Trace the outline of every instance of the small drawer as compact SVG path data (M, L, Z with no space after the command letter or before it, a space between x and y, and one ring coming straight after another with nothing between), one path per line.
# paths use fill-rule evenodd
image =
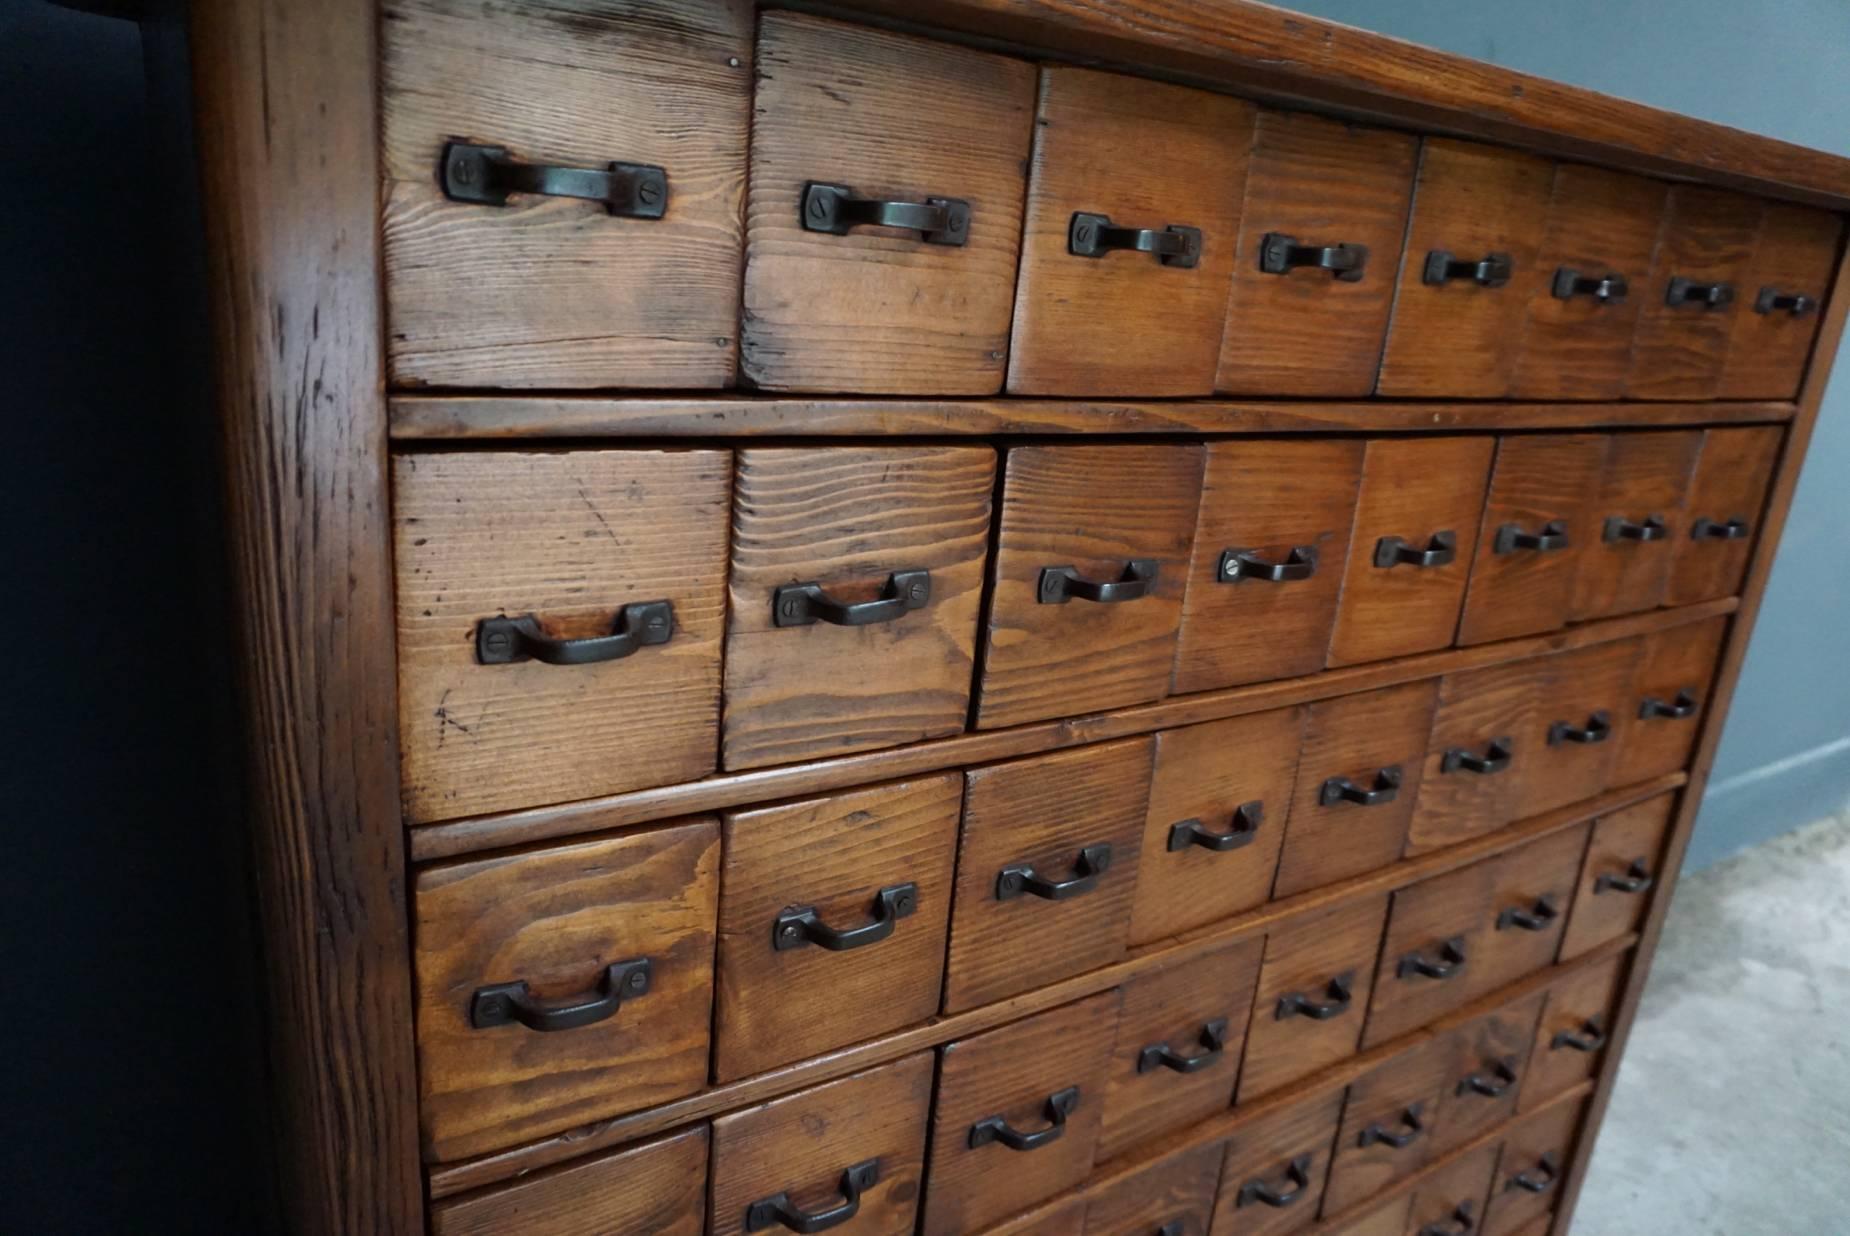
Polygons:
M1373 1069L1349 1086L1321 1210L1326 1218L1344 1212L1423 1167L1430 1159L1431 1131L1437 1121L1452 1070L1450 1043L1443 1038L1426 1040Z
M1582 621L1653 609L1663 599L1678 535L1688 526L1684 507L1702 439L1700 431L1621 433L1609 437L1600 486L1586 525L1586 543L1577 569L1568 619Z
M1386 896L1356 903L1272 933L1267 940L1237 1096L1238 1102L1248 1102L1355 1054L1375 976L1375 963L1387 914Z
M411 823L560 802L699 778L715 770L730 464L726 451L617 450L406 454L393 459L400 734L405 812Z
M1438 700L1406 848L1408 855L1428 852L1493 832L1518 817L1526 768L1543 747L1536 722L1537 706L1548 682L1549 664L1546 658L1536 658L1444 676L1439 682Z
M1086 1200L1080 1196L1069 1196L1056 1202L1052 1202L985 1229L983 1236L1075 1236L1083 1231L1086 1213Z
M1678 184L1672 187L1648 282L1640 290L1642 299L1625 393L1631 399L1702 400L1715 398L1735 315L1753 311L1745 288L1763 207L1756 199L1716 189Z
M1320 1236L1407 1236L1407 1224L1412 1198L1411 1193L1404 1193L1350 1218L1337 1218L1334 1226L1319 1228Z
M1431 1133L1434 1157L1483 1137L1515 1115L1522 1082L1532 1056L1537 1024L1547 995L1538 993L1491 1012L1477 1016L1443 1033L1451 1063L1438 1119Z
M1484 1236L1527 1236L1530 1225L1555 1207L1586 1106L1584 1102L1560 1105L1515 1124L1505 1138L1492 1182L1483 1229Z
M1477 541L1457 642L1469 645L1556 630L1566 623L1580 558L1597 535L1593 513L1604 460L1604 438L1585 435L1519 435L1499 438L1495 465Z
M1387 866L1401 858L1424 774L1422 764L1438 696L1439 680L1427 680L1310 704L1287 832L1273 894L1281 898Z
M1615 1010L1622 986L1627 955L1620 955L1566 977L1549 990L1519 1101L1519 1112L1530 1113L1564 1091L1595 1076L1614 1025Z
M618 1152L570 1163L552 1171L464 1197L434 1201L429 1211L432 1236L502 1236L516 1230L524 1236L582 1236L586 1233L648 1232L655 1236L703 1236L705 1229L709 1130L698 1127Z
M848 447L743 449L735 472L728 628L725 649L724 766L739 769L902 744L961 732L967 719L994 486L995 454L989 448L921 447L894 449Z
M1182 693L1315 673L1325 665L1336 614L1362 466L1363 445L1355 441L1243 441L1236 439L1209 444L1174 671L1173 690Z
M731 384L736 363L742 201L752 75L752 5L741 0L510 0L387 0L379 23L387 363L390 382L398 386L712 389Z
M1591 824L1587 822L1525 844L1494 859L1490 921L1476 958L1471 984L1476 995L1492 992L1546 967L1555 960L1570 915Z
M1494 1143L1472 1151L1445 1165L1423 1181L1413 1193L1405 1232L1410 1236L1473 1236L1486 1216L1486 1205L1498 1162L1500 1146Z
M1701 729L1728 622L1725 616L1663 631L1644 637L1634 698L1618 755L1616 778L1620 784L1635 784L1681 770L1688 764Z
M1207 1236L1222 1168L1225 1145L1217 1143L1166 1158L1095 1193L1085 1209L1083 1232L1090 1236ZM1080 1229L1076 1226L1062 1230L1062 1236L1071 1236Z
M849 1236L910 1236L914 1229L923 1181L925 1145L934 1074L932 1054L926 1052L713 1120L710 1236L735 1236L762 1231L838 1231Z
M1519 354L1508 392L1512 398L1547 400L1614 400L1622 395L1630 359L1631 339L1643 297L1668 191L1660 182L1584 165L1560 164L1555 167L1547 228L1535 264L1541 278L1530 286Z
M1158 732L1129 941L1134 946L1168 937L1264 904L1271 895L1280 852L1293 812L1293 782L1304 726L1304 710L1293 708Z
M1488 988L1475 981L1492 925L1497 869L1493 858L1407 886L1395 892L1375 976L1363 1047L1375 1047L1425 1025L1467 1003Z
M1425 138L1394 306L1376 390L1385 396L1499 398L1508 394L1526 308L1543 275L1536 264L1553 184L1553 163L1507 149L1447 139Z
M1706 431L1685 506L1683 524L1676 529L1672 563L1664 601L1668 605L1684 605L1739 593L1753 552L1769 487L1779 463L1784 433L1778 426L1710 430Z
M1328 665L1342 666L1448 647L1454 640L1477 539L1495 444L1492 438L1386 439L1369 441Z
M1832 282L1842 230L1842 218L1829 212L1780 203L1766 203L1754 257L1748 267L1717 392L1721 399L1791 399L1797 397Z
M1342 1106L1343 1090L1339 1088L1305 1099L1243 1127L1228 1141L1210 1236L1274 1236L1306 1229L1315 1221L1330 1166L1333 1141Z
M724 817L715 1022L714 1081L727 1082L923 1021L937 1012L951 907L952 880L963 778L948 773L800 802L729 813ZM818 1000L827 1000L829 1016L816 1016Z
M1307 113L1259 111L1246 183L1240 240L1214 389L1236 395L1358 397L1372 393L1394 293L1396 268L1411 197L1418 142L1412 135L1356 126Z
M1571 959L1640 928L1650 903L1651 893L1661 875L1664 844L1673 821L1677 795L1665 794L1600 818L1594 823L1567 929L1559 952L1562 960Z
M1192 1125L1231 1106L1265 941L1257 938L1237 942L1181 964L1135 978L1121 986L1122 1006L1108 1078L1104 1116L1096 1153L1102 1162L1163 1134Z
M1168 691L1201 484L1203 449L1196 445L1026 446L1008 451L976 721L984 729L1153 701Z
M449 1162L694 1093L707 1082L719 844L717 822L705 819L600 840L425 869L416 876L413 898L418 1051L424 1145L428 1160Z
M1136 738L971 770L965 774L964 816L957 862L944 1012L959 1012L1120 960L1125 953L1148 799L1154 740Z
M741 370L759 389L898 394L986 395L1001 389L1015 284L1036 69L1023 61L905 35L788 12L761 16L747 203Z
M1102 1112L1106 1070L1119 1008L1115 990L950 1044L943 1048L930 1146L931 1171L925 1194L923 1236L959 1236L1024 1209L1082 1181L1090 1171Z
M1591 798L1613 785L1619 752L1635 716L1635 679L1644 641L1631 638L1551 656L1540 662L1544 673L1523 745L1515 818L1528 818Z
M1044 66L1041 76L1007 383L1011 394L1049 396L1203 396L1211 393L1227 300L1255 110L1251 104L1225 95L1076 67Z

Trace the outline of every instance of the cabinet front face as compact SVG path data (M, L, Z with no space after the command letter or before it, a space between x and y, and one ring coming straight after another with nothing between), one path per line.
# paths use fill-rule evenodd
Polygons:
M1514 1116L1522 1085L1532 1055L1538 1022L1547 994L1539 993L1473 1018L1444 1034L1451 1050L1451 1069L1436 1126L1432 1131L1434 1156L1443 1154L1482 1137Z
M1284 928L1268 936L1238 1090L1238 1102L1249 1102L1354 1054L1360 1041L1387 909L1386 897L1368 900Z
M1216 1143L1162 1160L1102 1190L1086 1205L1083 1227L1086 1236L1148 1236L1152 1232L1167 1236L1207 1236L1223 1162L1224 1146ZM1081 1230L1076 1227L1052 1229L1065 1236Z
M1743 294L1763 210L1760 201L1724 191L1687 185L1672 186L1636 328L1625 395L1631 399L1700 400L1716 397L1735 315L1752 311Z
M1822 315L1823 301L1830 288L1843 226L1840 215L1781 203L1767 203L1764 209L1756 250L1740 293L1743 302L1736 314L1717 395L1725 399L1789 399L1797 397Z
M1228 1143L1211 1230L1212 1236L1275 1236L1303 1230L1314 1224L1329 1171L1333 1140L1342 1108L1343 1090L1313 1094L1283 1110L1238 1130Z
M1665 841L1673 824L1676 796L1668 793L1600 818L1593 826L1568 927L1561 946L1561 959L1567 960L1640 928L1661 870Z
M1691 604L1740 592L1756 541L1767 495L1780 455L1785 431L1775 426L1710 430L1704 434L1683 514L1684 522L1676 530L1665 604Z
M1400 1053L1350 1084L1333 1152L1331 1172L1322 1203L1322 1214L1329 1217L1355 1206L1423 1167L1430 1160L1431 1130L1438 1117L1451 1068L1448 1042L1436 1037Z
M706 1229L706 1179L708 1160L708 1129L702 1126L624 1150L567 1165L544 1175L454 1199L434 1202L429 1211L432 1236L498 1236L516 1230L526 1236L582 1236L587 1232L646 1232L659 1236L702 1236Z
M1622 785L1645 781L1683 769L1693 752L1708 705L1728 620L1722 617L1645 636L1631 712L1617 758L1617 778Z
M1586 544L1579 561L1568 618L1581 621L1652 609L1662 602L1679 534L1687 528L1686 507L1689 486L1703 439L1702 432L1692 431L1624 433L1609 436L1598 492L1585 525Z

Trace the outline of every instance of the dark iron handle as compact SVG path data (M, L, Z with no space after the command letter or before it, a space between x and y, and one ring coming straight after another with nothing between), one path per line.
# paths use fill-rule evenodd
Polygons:
M1663 516L1652 514L1639 521L1633 521L1618 515L1608 517L1604 522L1602 538L1607 543L1626 541L1648 542L1667 539L1671 533Z
M1166 1041L1144 1047L1139 1053L1137 1068L1139 1074L1149 1073L1159 1067L1183 1074L1192 1074L1212 1065L1224 1053L1228 1023L1226 1018L1218 1018L1205 1023L1199 1031L1198 1040L1202 1050L1195 1055L1185 1056L1170 1049Z
M1001 869L996 880L995 893L998 901L1008 901L1025 894L1048 900L1066 900L1092 890L1096 886L1097 878L1110 866L1112 847L1108 844L1096 844L1082 848L1074 867L1074 875L1064 880L1050 880L1038 874L1032 865L1025 863L1012 864Z
M1705 518L1698 518L1692 525L1691 534L1693 540L1718 540L1722 541L1746 539L1751 533L1751 525L1749 521L1739 518L1731 518L1724 521Z
M1366 807L1386 804L1396 800L1402 781L1402 766L1394 765L1377 769L1371 788L1365 789L1346 776L1333 777L1325 780L1319 792L1319 804L1328 807L1346 803Z
M1593 890L1596 895L1611 891L1633 894L1645 892L1653 886L1654 880L1645 857L1641 856L1631 861L1624 875L1602 874L1596 878Z
M1444 751L1440 767L1442 774L1463 771L1481 775L1490 775L1502 772L1509 768L1513 761L1513 739L1507 735L1489 741L1482 756L1465 748L1452 748Z
M1670 306L1693 304L1708 308L1725 306L1734 300L1734 289L1730 283L1701 283L1682 276L1670 278L1666 290L1665 303Z
M1614 272L1601 276L1582 275L1577 269L1563 266L1558 268L1553 279L1552 294L1556 299L1569 300L1578 295L1590 296L1599 304L1614 304L1623 302L1629 291L1629 283L1624 275Z
M1217 568L1217 580L1224 583L1248 581L1289 582L1307 580L1315 574L1318 554L1312 545L1292 546L1283 561L1267 562L1256 549L1229 548L1222 551Z
M1062 1136L1068 1116L1078 1107L1081 1088L1074 1086L1055 1092L1046 1098L1043 1110L1048 1127L1032 1132L1023 1132L1014 1128L1002 1116L993 1116L979 1121L972 1125L968 1135L968 1146L974 1150L995 1141L1013 1151L1030 1151L1054 1142Z
M873 921L855 928L839 930L827 926L813 906L786 909L775 918L773 929L773 951L786 951L814 944L830 951L847 951L873 944L886 939L894 933L898 920L911 915L917 906L917 884L909 882L881 888L875 898Z
M668 643L675 629L672 603L667 600L626 604L617 613L611 635L577 639L556 639L545 635L535 614L485 619L477 625L476 652L478 662L485 665L508 664L535 660L552 665L573 666L606 662L627 657L643 647Z
M1186 1229L1186 1222L1182 1219L1176 1219L1165 1223L1155 1231L1154 1236L1183 1236Z
M1254 840L1263 821L1263 802L1255 800L1242 804L1233 811L1231 826L1228 831L1220 833L1211 832L1199 818L1191 818L1172 825L1167 842L1167 852L1176 852L1195 846L1217 853L1229 852L1247 846Z
M1553 894L1544 894L1529 907L1510 907L1501 912L1496 921L1496 930L1516 929L1533 932L1545 931L1561 915L1557 900Z
M473 1028L481 1029L517 1023L536 1032L554 1032L570 1030L601 1022L617 1014L626 999L635 999L647 994L652 978L652 961L646 957L611 963L604 968L594 991L557 1002L542 1002L533 996L526 980L483 986L472 994L469 1019Z
M966 200L943 197L927 197L922 203L859 197L851 187L809 181L805 184L800 210L802 225L807 231L846 236L854 226L877 226L916 231L923 243L959 247L967 242L971 208Z
M1508 283L1513 274L1513 263L1509 253L1493 252L1478 260L1455 258L1449 251L1433 250L1428 253L1422 275L1423 284L1441 286L1454 279L1468 279L1482 287L1499 287Z
M1431 536L1426 549L1419 549L1402 537L1394 535L1384 536L1378 541L1373 559L1375 567L1390 568L1400 565L1420 567L1436 567L1452 563L1456 557L1456 532L1442 529Z
M1760 314L1767 314L1779 311L1788 311L1794 318L1806 316L1818 308L1818 302L1814 297L1800 293L1782 293L1772 286L1762 286L1754 304L1755 311Z
M1425 1130L1422 1114L1423 1103L1416 1102L1404 1109L1399 1118L1400 1131L1394 1131L1379 1122L1371 1122L1358 1135L1357 1144L1364 1149L1377 1144L1382 1144L1394 1149L1403 1149L1413 1144Z
M1487 1076L1484 1072L1473 1073L1460 1080L1455 1093L1460 1096L1471 1094L1489 1098L1498 1098L1508 1092L1519 1080L1514 1057L1505 1057L1494 1063Z
M1300 1200L1310 1186L1310 1171L1314 1156L1306 1154L1294 1157L1285 1167L1286 1188L1276 1188L1262 1180L1252 1180L1243 1184L1237 1196L1236 1207L1243 1207L1256 1202L1272 1208L1284 1208Z
M1537 1194L1544 1193L1555 1184L1559 1176L1559 1159L1553 1151L1541 1155L1534 1172L1520 1172L1511 1177L1507 1187Z
M1259 257L1259 267L1262 273L1283 275L1298 267L1326 270L1338 281L1357 282L1364 277L1369 250L1366 245L1343 243L1326 246L1307 245L1301 242L1296 237L1279 233L1266 233L1262 239Z
M1114 225L1107 215L1075 211L1069 226L1068 249L1072 255L1097 259L1112 251L1144 252L1156 255L1162 265L1185 269L1197 266L1202 247L1201 229L1182 225L1167 225L1161 229L1131 228Z
M1578 1031L1561 1031L1555 1034L1551 1042L1551 1049L1567 1048L1584 1053L1592 1053L1601 1050L1608 1040L1601 1017L1593 1017L1584 1021Z
M819 621L840 626L863 626L893 621L907 612L923 607L930 600L931 582L928 569L891 572L878 599L854 603L844 603L829 597L820 584L813 582L781 586L775 589L773 599L773 620L776 628L806 626Z
M1468 1236L1475 1229L1475 1215L1473 1202L1467 1200L1459 1203L1453 1211L1449 1221L1442 1220L1424 1225L1418 1232L1417 1236Z
M1082 579L1074 566L1044 567L1039 576L1037 599L1040 604L1064 604L1074 598L1099 603L1117 603L1135 600L1150 594L1154 588L1159 574L1159 562L1154 559L1133 559L1127 562L1120 576L1115 581L1095 582Z
M878 1159L870 1159L846 1168L841 1174L839 1188L843 1201L820 1211L807 1212L796 1206L785 1191L751 1203L747 1210L745 1231L756 1232L779 1225L795 1233L820 1233L841 1225L855 1217L859 1209L862 1193L878 1184Z
M1640 719L1685 719L1695 716L1700 706L1700 701L1692 689L1684 688L1677 692L1673 701L1668 703L1657 697L1646 697L1641 704L1639 714Z
M1561 520L1545 521L1539 532L1530 533L1519 523L1505 523L1498 528L1493 541L1493 554L1506 554L1520 550L1551 552L1569 548L1568 526Z
M1443 941L1439 947L1437 959L1430 959L1417 952L1404 955L1399 961L1396 968L1396 977L1402 979L1421 977L1439 980L1447 979L1463 970L1467 963L1464 937L1456 936Z
M1591 745L1606 742L1613 732L1610 713L1605 710L1597 710L1591 714L1584 726L1576 726L1566 720L1551 723L1547 738L1548 746L1558 746L1568 743Z
M610 215L638 219L663 218L668 194L668 175L662 167L614 161L599 169L519 162L511 157L507 148L452 140L443 149L440 176L444 192L452 200L503 207L513 193L583 199L602 203Z
M1321 1003L1302 993L1289 993L1280 997L1275 1009L1275 1020L1284 1020L1294 1016L1302 1016L1319 1021L1330 1020L1340 1015L1350 1007L1353 994L1354 971L1350 971L1332 978L1325 989L1328 1000Z

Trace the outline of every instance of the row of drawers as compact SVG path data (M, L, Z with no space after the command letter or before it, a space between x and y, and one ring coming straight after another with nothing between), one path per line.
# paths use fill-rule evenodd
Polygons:
M986 445L756 447L737 450L470 451L400 454L394 474L403 785L408 818L416 823L573 800L754 768L1107 709L1446 647L1541 633L1575 621L1723 597L1738 590L1783 434L1773 426L1697 431L1343 440L1227 439L1203 443L1017 446L1006 449L997 504L997 451Z
M1837 215L1455 141L1370 129L1132 77L1023 60L781 11L760 18L755 46L748 0L485 5L476 0L391 0L383 6L384 235L391 377L399 385L714 388L742 380L761 389L945 395L1137 396L1249 394L1575 399L1792 398L1811 348L1842 230Z

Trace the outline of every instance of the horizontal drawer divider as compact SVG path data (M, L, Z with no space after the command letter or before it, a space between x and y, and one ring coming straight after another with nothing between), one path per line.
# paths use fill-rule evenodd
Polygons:
M1739 599L1731 598L1589 622L1547 634L1422 654L1234 688L1195 693L1093 715L962 734L903 747L738 773L558 805L410 827L410 860L420 863L620 828L653 821L826 792L866 784L1036 754L1326 699L1653 633L1735 612Z

